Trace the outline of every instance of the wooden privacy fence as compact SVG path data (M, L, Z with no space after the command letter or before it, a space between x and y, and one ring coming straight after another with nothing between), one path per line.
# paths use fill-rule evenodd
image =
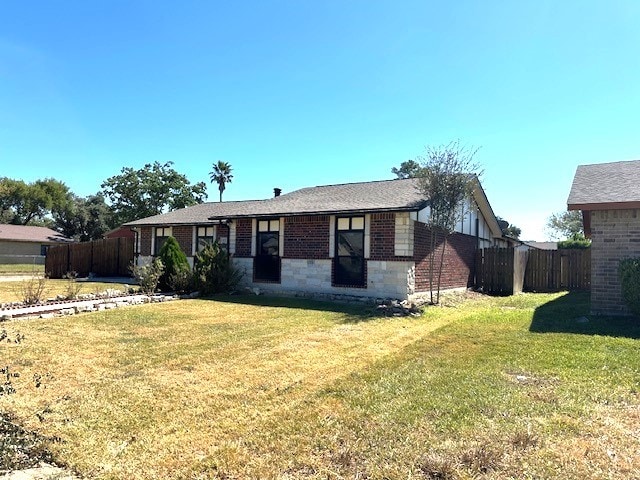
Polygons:
M589 290L591 285L591 248L585 249L533 250L528 251L528 261L525 276L525 287L526 291L549 292L564 290Z
M488 248L478 250L476 257L476 288L488 293L503 295L510 295L516 293L522 292L523 286L526 262L526 252L517 250L512 248Z
M541 250L533 249L526 251L522 251L512 248L490 248L478 250L476 258L476 288L491 294L508 295L522 291L553 292L563 290L590 290L591 274L591 254L590 249L580 250L575 249Z
M73 271L82 277L88 276L90 272L98 276L130 276L130 266L134 259L134 238L110 238L88 242L68 244L48 248L45 264L45 270L50 278L61 278L68 272Z

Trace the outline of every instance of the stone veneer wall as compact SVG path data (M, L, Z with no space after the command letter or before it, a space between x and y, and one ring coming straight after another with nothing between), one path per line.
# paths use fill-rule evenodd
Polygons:
M368 261L367 288L334 287L331 283L331 277L332 259L297 259L283 258L281 264L281 283L274 283L252 282L253 258L236 258L232 261L245 273L242 284L246 287L257 288L264 292L309 296L325 296L329 298L357 297L374 299L379 298L407 299L409 294L414 292L414 265L412 261Z
M630 314L622 298L618 270L619 261L626 258L640 257L640 211L633 209L625 210L608 210L591 212L591 237L592 241L591 252L591 310L592 314L621 315Z

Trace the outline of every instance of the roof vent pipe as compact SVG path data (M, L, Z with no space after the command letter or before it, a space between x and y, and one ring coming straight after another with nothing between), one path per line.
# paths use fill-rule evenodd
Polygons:
M278 197L280 196L282 191L281 189L276 187L276 188L273 189L274 193L274 197Z

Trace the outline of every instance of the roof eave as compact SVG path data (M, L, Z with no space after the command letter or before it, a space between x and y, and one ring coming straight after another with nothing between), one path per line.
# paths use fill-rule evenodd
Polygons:
M393 212L412 212L421 210L427 206L427 202L422 202L419 204L410 206L398 207L351 209L315 210L288 212L258 213L252 213L221 216L215 216L209 217L209 220L219 220L249 218L262 218L287 217L309 215L348 215L367 214L380 212L384 213Z
M586 203L567 203L568 210L596 211L609 210L640 209L640 201L630 201L626 202L608 202Z

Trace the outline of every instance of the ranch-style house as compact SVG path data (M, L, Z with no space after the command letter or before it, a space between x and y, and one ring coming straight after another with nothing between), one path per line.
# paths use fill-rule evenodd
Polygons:
M136 255L139 264L151 261L167 238L173 235L191 262L197 252L208 242L216 240L231 254L235 264L245 271L244 286L271 293L313 296L411 299L429 292L429 266L430 232L426 222L429 215L428 201L418 192L416 179L391 180L309 187L284 194L274 188L274 197L264 200L205 203L127 223L136 233ZM442 289L466 288L473 285L476 249L485 247L506 245L496 218L479 181L470 200L461 206L464 216L448 242L442 279ZM438 236L438 245L442 244L442 236Z

